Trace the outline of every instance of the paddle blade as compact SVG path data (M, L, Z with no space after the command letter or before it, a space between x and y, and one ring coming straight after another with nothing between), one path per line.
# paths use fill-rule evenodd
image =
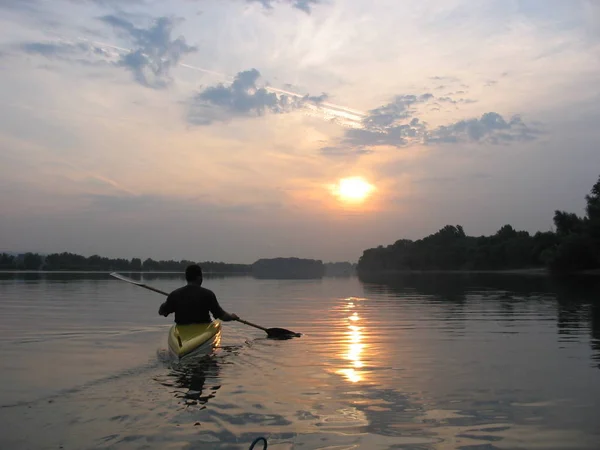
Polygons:
M301 335L302 334L298 333L285 329L281 328L270 328L266 330L266 331L269 338L278 339L290 339L296 337L300 337Z

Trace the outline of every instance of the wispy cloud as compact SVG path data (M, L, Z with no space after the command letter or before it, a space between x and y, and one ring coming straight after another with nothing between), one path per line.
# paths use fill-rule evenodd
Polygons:
M356 148L340 146L325 146L327 147L322 147L319 151L321 155L334 158L345 157L356 157L373 153L373 151L366 148Z
M275 4L286 3L291 5L295 8L310 14L314 5L317 5L323 2L322 0L246 0L246 2L251 3L260 3L264 8L271 9L273 8Z
M153 88L163 88L169 85L172 81L170 74L171 69L179 63L183 56L196 51L196 48L187 44L185 38L181 36L175 39L171 37L174 28L181 19L175 19L168 17L159 17L152 26L146 29L137 27L126 19L112 15L108 15L99 19L111 26L133 42L135 48L128 53L121 56L119 64L132 72L136 81L145 86Z
M38 2L37 0L0 0L0 8L3 9L22 11L29 11L33 10Z
M432 94L427 93L419 96L411 95L402 95L396 96L392 102L377 108L370 111L368 116L363 121L365 128L372 130L382 130L395 124L400 120L410 118L415 112L413 106L421 103L425 103L435 98Z
M75 42L62 39L43 42L28 42L16 46L22 51L29 54L35 54L51 58L86 64L113 64L121 67L136 50L104 42L95 41L79 37ZM263 101L272 101L274 95L279 106L285 110L284 105L289 110L303 107L305 114L315 116L338 124L342 126L353 128L362 127L361 122L367 113L346 106L330 102L328 94L313 95L300 93L290 90L290 86L286 85L287 89L282 89L266 84L259 88L255 82L255 87L249 86L246 92L248 96L255 94L258 89L264 89L265 93L261 91L257 96L262 96ZM215 120L217 114L211 113L214 118L207 121L205 117L206 107L213 106L219 102L224 102L224 97L218 99L214 96L227 95L223 89L233 90L233 84L228 88L222 84L210 89L205 100L196 96L192 99L191 123L209 123ZM114 16L105 16L102 21L109 22L118 29L125 29L121 33L126 38L138 30L130 21ZM234 83L239 74L233 77L226 74L184 63L178 61L178 66L214 76ZM241 81L242 86L249 81L248 75L244 75ZM162 84L154 87L162 87L166 85ZM175 66L174 62L169 67Z
M425 138L426 143L455 143L472 141L473 142L488 142L494 144L507 143L515 141L526 141L535 139L540 133L540 131L525 124L519 116L514 116L508 120L504 119L501 115L495 112L489 112L484 114L479 118L473 118L459 121L446 126L441 126L431 131Z
M327 95L314 96L306 95L302 97L276 93L268 90L264 87L260 87L257 83L260 77L260 72L255 68L238 73L231 84L227 86L221 83L216 86L211 86L194 96L191 102L188 119L192 124L208 124L216 120L226 120L238 116L261 116L268 112L275 113L285 113L301 108L308 103L319 104L327 99ZM218 111L212 111L215 107Z
M21 51L30 55L38 55L46 57L46 58L92 65L97 64L104 64L113 55L108 51L99 46L86 42L50 41L45 42L25 42L17 45L16 48Z
M540 134L539 130L528 125L518 116L514 116L507 120L501 114L494 112L484 113L480 118L470 118L457 121L448 125L432 128L418 116L419 112L418 106L427 103L448 103L456 105L462 103L471 103L475 100L465 99L454 99L448 96L437 98L429 93L419 95L400 95L395 97L392 102L372 110L363 119L361 128L347 130L341 140L342 145L360 149L381 146L403 147L412 143L418 143L431 145L446 143L475 142L486 142L494 144L533 140Z
M397 95L390 102L365 113L328 102L329 96L324 93L320 95L301 94L258 83L262 76L256 68L237 73L231 83L211 86L194 95L188 105L187 122L196 125L207 125L217 121L228 121L236 117L259 117L267 113L282 114L302 109L307 114L333 121L349 128L338 142L319 150L326 156L368 155L371 148L381 146L403 147L413 143L432 145L468 142L482 142L497 144L532 140L539 136L540 131L527 125L518 115L507 119L497 112L488 112L479 117L471 117L432 129L423 119L423 106L440 110L444 104L456 106L477 101L448 95L438 98L432 93ZM111 15L102 17L102 21L109 24L136 43L138 48L133 50L89 41L70 42L66 41L32 42L20 44L19 48L26 53L42 55L46 57L89 64L116 60L118 65L128 67L134 74L137 81L146 86L158 88L166 86L170 80L169 71L173 66L178 65L205 72L210 71L180 63L181 55L194 51L182 38L170 39L174 21L163 16L149 29L139 28L126 19ZM454 94L464 94L463 90Z
M146 5L152 2L149 0L87 0L90 2L96 4L100 6L111 7L121 7L126 4L131 5Z
M351 129L346 131L341 143L348 145L361 147L391 146L400 147L408 145L409 143L422 140L427 133L427 125L414 118L407 124L396 124L377 129L371 129L367 127L363 129Z

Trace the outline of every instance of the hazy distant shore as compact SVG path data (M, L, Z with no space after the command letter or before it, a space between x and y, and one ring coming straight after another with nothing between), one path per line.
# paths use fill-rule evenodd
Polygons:
M513 274L536 275L547 275L551 272L545 268L528 268L526 269L500 269L496 270L492 269L488 270L472 270L468 269L446 270L437 270L433 269L429 270L383 270L365 271L361 273L368 274L480 274Z
M67 252L45 255L34 253L13 254L7 253L0 253L0 271L11 272L67 273L108 273L113 272L146 274L151 273L183 273L189 264L199 264L206 275L252 275L259 278L303 279L320 278L324 276L347 276L355 273L356 264L348 262L330 262L324 263L320 260L291 257L266 258L260 259L251 264L230 263L210 261L198 262L186 260L159 260L135 258L128 259L122 258L110 258L94 255L88 257Z
M523 269L509 269L487 270L470 270L466 269L458 270L392 270L370 271L359 271L357 275L397 275L420 274L466 274L494 274L542 276L552 276L559 275L546 268L527 268ZM600 269L570 272L569 275L589 275L600 276Z
M58 270L0 270L0 273L28 273L33 274L38 273L42 274L47 273L66 273L64 274L75 273L100 274L109 274L115 272L122 274L173 274L184 275L184 271L162 271L158 270L152 271L142 271L120 270ZM236 276L251 275L251 272L225 272L203 271L203 275L229 275Z

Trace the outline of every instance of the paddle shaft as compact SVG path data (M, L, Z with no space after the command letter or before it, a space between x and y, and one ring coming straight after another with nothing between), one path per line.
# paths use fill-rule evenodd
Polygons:
M111 273L111 276L121 280L152 291L168 296L169 294L165 292L147 285L128 278L115 273ZM237 319L237 321L247 325L264 331L268 333L268 329L259 325L251 323L241 319Z
M166 296L170 295L169 294L165 292L152 287L148 286L144 284L137 284L138 286L143 287L149 290L162 294Z
M258 329L260 329L268 333L269 331L268 329L259 325L254 324L239 318L235 320L249 326L254 327Z
M117 273L114 272L110 274L110 275L118 279L147 289L164 295L166 296L170 295L168 293L152 287L145 284L129 278L123 276Z

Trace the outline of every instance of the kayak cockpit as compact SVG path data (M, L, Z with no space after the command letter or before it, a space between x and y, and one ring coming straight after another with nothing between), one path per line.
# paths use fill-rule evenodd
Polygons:
M210 323L174 325L169 329L168 344L170 353L179 358L192 354L196 354L205 352L207 353L211 351L220 339L222 324L220 320L216 320Z

